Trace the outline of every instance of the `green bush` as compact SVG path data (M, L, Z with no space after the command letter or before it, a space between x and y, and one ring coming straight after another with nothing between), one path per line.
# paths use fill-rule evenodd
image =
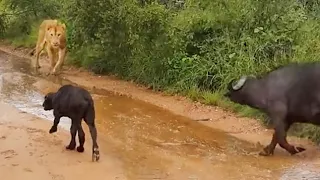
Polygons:
M90 57L82 56L80 61L77 57L78 62L82 62L97 73L111 73L162 89L169 87L179 92L187 90L194 86L202 90L223 91L230 80L244 73L261 73L299 57L301 52L296 47L306 43L299 41L308 24L317 26L318 24L312 17L307 15L304 7L294 0L263 2L254 0L246 1L242 0L224 1L204 1L200 3L195 1L187 1L185 8L178 11L172 10L156 3L150 3L142 6L136 1L130 0L128 1L84 1L71 1L66 12L67 22L73 22L68 24L70 32L70 48L74 51L87 51L85 47L96 50L93 57L91 52ZM311 51L315 47L306 49Z

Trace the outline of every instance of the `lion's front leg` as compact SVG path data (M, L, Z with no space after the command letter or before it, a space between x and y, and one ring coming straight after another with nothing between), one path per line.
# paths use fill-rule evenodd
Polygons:
M45 44L46 44L46 41L42 40L44 41L41 41L37 42L37 44L35 50L35 58L34 56L32 64L33 66L36 70L39 68L40 68L39 61L40 54L43 49Z
M48 56L50 63L50 72L52 70L55 64L54 61L55 63L54 58L54 54L53 50L49 47L47 49ZM48 76L50 73L47 73Z
M58 73L57 72L57 70L61 70L62 65L63 65L66 53L66 48L62 49L59 49L59 54L57 55L59 55L57 63L56 63L54 68L53 69L51 73L54 74Z
M51 67L50 68L51 72L53 70L57 62L58 58L57 52L53 52L52 56L52 60L50 62Z

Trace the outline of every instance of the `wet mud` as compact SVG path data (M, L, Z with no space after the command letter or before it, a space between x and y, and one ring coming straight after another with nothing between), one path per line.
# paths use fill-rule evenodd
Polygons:
M222 180L226 179L243 180L270 180L279 179L284 180L307 179L320 179L320 175L317 170L318 165L315 161L319 154L314 154L314 158L304 158L300 156L292 156L288 155L265 157L258 156L261 146L238 138L220 130L212 128L191 120L183 116L176 115L159 107L124 96L117 95L98 87L88 89L92 94L95 102L96 114L96 120L98 131L98 142L100 146L102 162L105 155L111 156L121 163L120 167L125 176L123 179L166 179L179 180L185 179ZM0 97L2 101L22 111L36 116L42 119L52 121L53 117L52 112L44 111L41 106L44 94L50 91L56 91L62 84L74 84L64 78L31 73L28 60L11 55L0 51ZM59 127L68 131L70 126L70 119L62 118ZM83 123L86 134L86 143L91 145L91 141L87 126Z

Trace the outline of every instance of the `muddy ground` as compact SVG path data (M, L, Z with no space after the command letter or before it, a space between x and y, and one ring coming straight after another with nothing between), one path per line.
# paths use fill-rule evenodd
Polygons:
M308 140L290 137L288 142L308 148L305 152L292 156L278 146L273 157L262 157L257 155L261 148L259 144L266 145L271 139L272 130L268 130L253 119L238 117L217 107L202 105L179 96L167 96L161 93L157 93L130 82L119 80L113 77L101 77L80 69L65 66L63 73L57 77L45 75L48 70L48 62L45 55L40 61L41 69L41 75L33 75L30 70L30 58L27 54L28 49L15 49L6 45L0 45L0 106L3 112L0 116L0 175L6 179L67 179L133 179L179 179L216 180L233 179L237 180L274 179L288 180L301 179L319 179L320 152L318 147ZM91 161L91 139L86 125L83 123L86 134L85 152L67 151L64 147L68 144L70 139L68 130L70 121L68 118L63 118L56 134L48 134L53 119L52 112L42 111L41 104L45 93L56 90L63 84L75 84L86 88L92 93L95 103L97 116L98 138L101 154L101 161L97 163ZM200 122L193 119L210 118L210 121Z

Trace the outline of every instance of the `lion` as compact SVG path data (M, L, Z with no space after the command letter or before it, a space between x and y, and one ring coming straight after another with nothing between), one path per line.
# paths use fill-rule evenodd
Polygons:
M32 63L33 67L37 70L39 68L40 68L39 62L39 58L40 54L44 48L45 44L46 45L46 49L51 65L51 69L50 67L51 72L47 74L51 74L55 75L59 69L60 71L61 69L65 59L67 49L66 32L66 26L63 22L62 24L57 21L59 20L54 20L48 19L50 20L44 20L41 24L39 28L38 38L36 46L30 53L32 56L35 50L35 56L36 56Z

